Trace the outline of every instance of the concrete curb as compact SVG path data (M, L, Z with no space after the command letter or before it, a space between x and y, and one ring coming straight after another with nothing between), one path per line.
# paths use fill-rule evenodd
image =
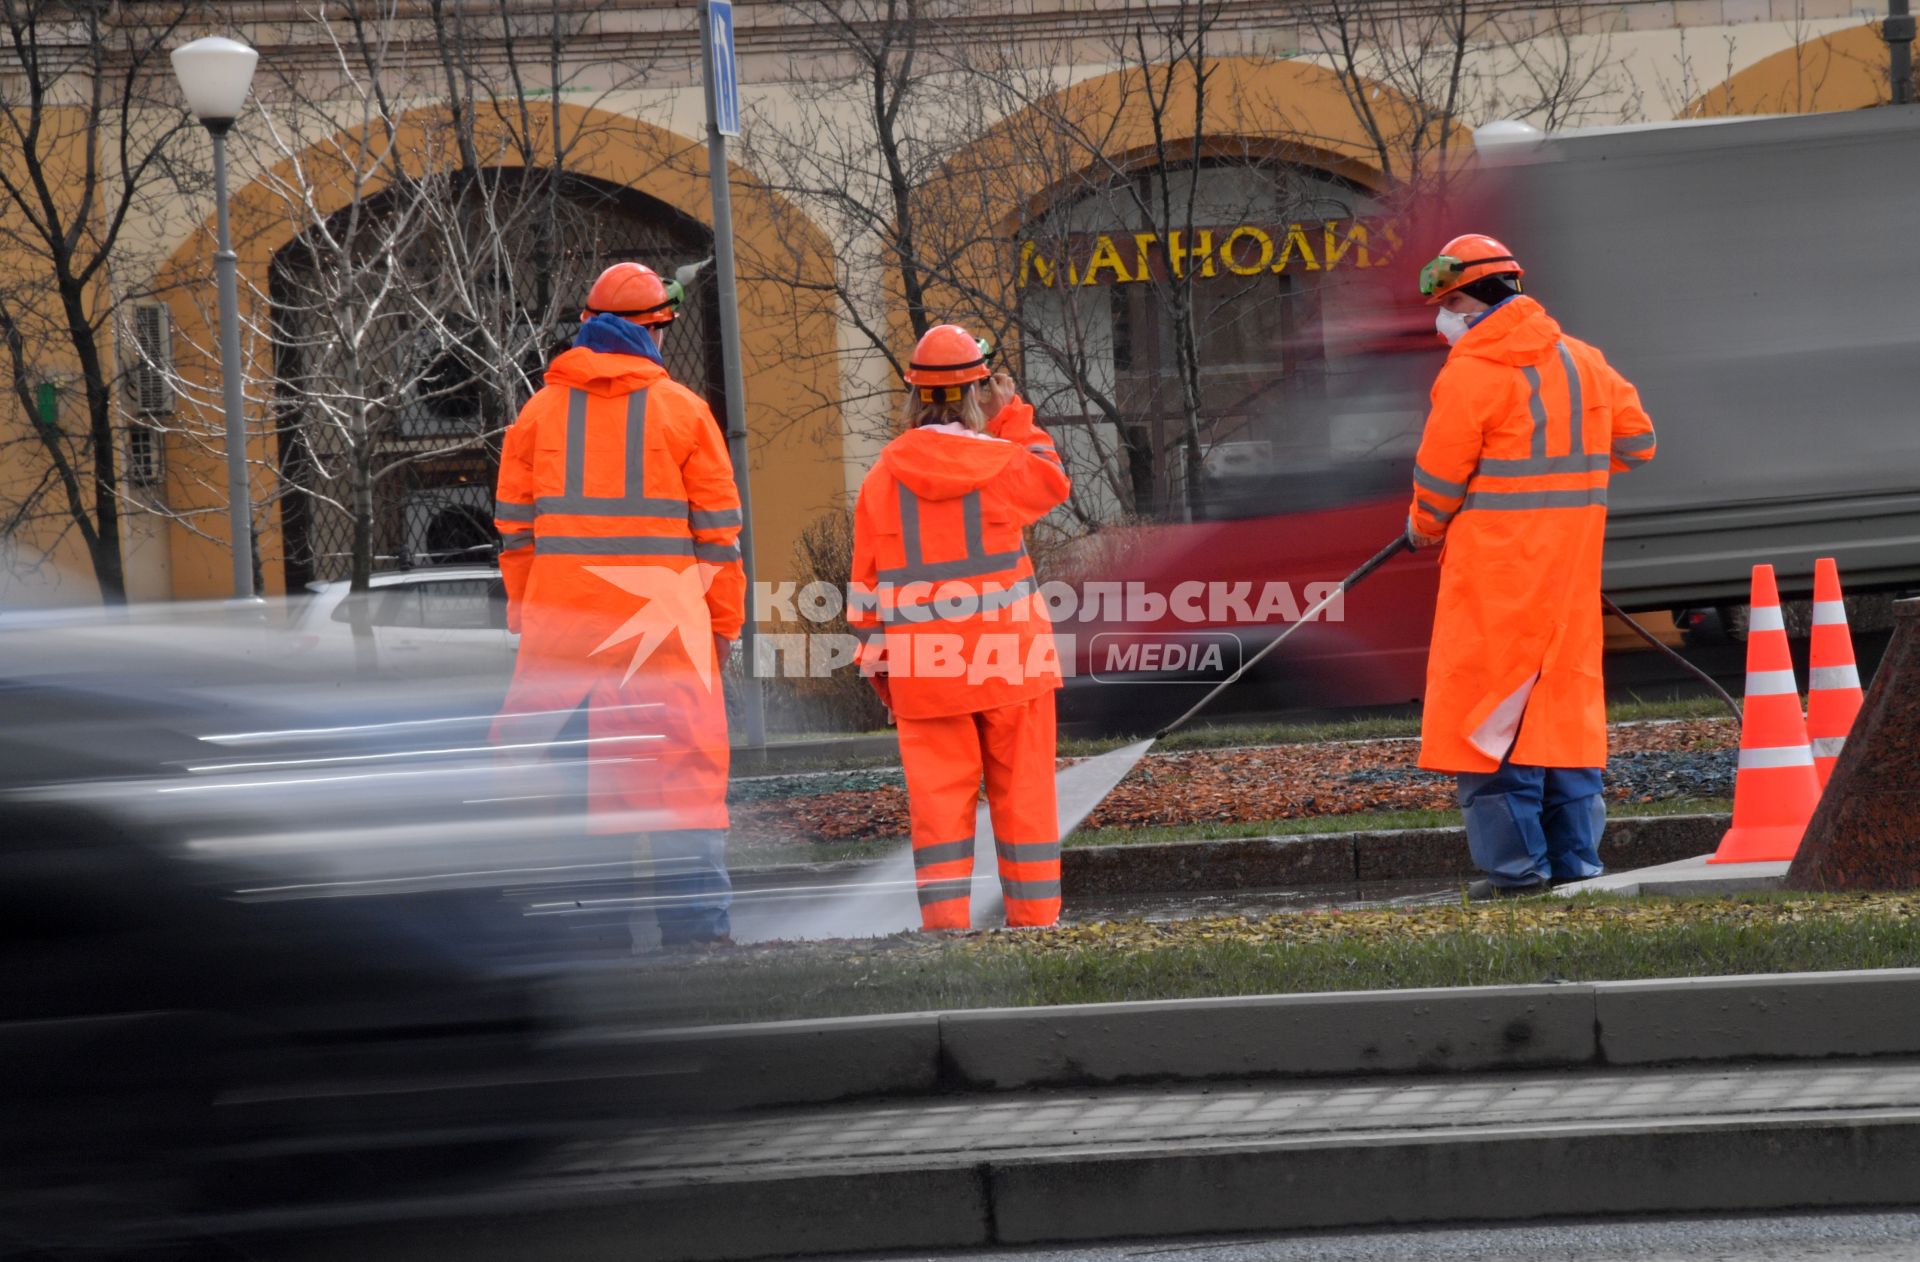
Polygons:
M1062 891L1065 898L1147 893L1204 892L1244 888L1285 888L1304 885L1337 885L1423 877L1476 877L1461 827L1359 831L1275 837L1068 848L1062 852ZM1608 821L1602 843L1607 862L1615 872L1642 868L1712 852L1729 826L1727 815L1700 814L1621 818ZM747 889L854 877L873 865L862 861L735 869L735 887Z
M1309 1138L1139 1151L1098 1150L1049 1157L777 1175L632 1184L606 1178L568 1187L537 1187L205 1224L202 1233L283 1260L353 1256L366 1262L458 1256L466 1262L510 1262L562 1252L578 1262L642 1259L703 1262L890 1249L973 1248L1081 1241L1600 1214L1693 1213L1908 1204L1915 1200L1912 1171L1920 1161L1920 1112L1894 1110L1804 1118L1641 1125L1570 1124Z
M1336 993L966 1011L671 1030L600 1042L581 1050L627 1086L619 1094L649 1108L721 1110L948 1091L1094 1086L1171 1081L1478 1071L1733 1060L1920 1054L1920 968L1576 984Z

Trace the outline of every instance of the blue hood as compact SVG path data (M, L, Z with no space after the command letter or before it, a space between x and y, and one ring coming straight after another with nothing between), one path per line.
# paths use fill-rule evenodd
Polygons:
M574 347L605 353L635 355L649 359L664 368L664 362L654 338L646 328L620 316L602 313L594 316L582 323L580 330L573 343Z

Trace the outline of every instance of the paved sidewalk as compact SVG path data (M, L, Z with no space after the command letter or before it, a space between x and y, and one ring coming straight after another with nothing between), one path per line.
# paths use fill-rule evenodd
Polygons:
M563 1254L572 1262L686 1262L1330 1228L1603 1214L1652 1214L1920 1204L1920 1057L1628 1069L1619 1068L1025 1091L782 1108L619 1130L568 1144L505 1184L460 1193L255 1214L196 1224L196 1234L288 1262L322 1259L497 1262Z
M1920 1060L1817 1062L1662 1070L1629 1069L1284 1083L1224 1084L1003 1095L778 1109L722 1120L648 1130L570 1158L555 1173L565 1177L618 1175L650 1182L737 1178L770 1169L789 1175L944 1159L979 1161L1164 1150L1179 1145L1300 1140L1351 1142L1367 1137L1600 1122L1644 1124L1859 1115L1870 1111L1920 1109Z

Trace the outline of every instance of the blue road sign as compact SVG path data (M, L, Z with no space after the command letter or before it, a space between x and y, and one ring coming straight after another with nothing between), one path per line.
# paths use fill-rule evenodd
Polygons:
M734 10L731 0L706 0L707 40L706 58L708 74L707 93L710 122L722 136L736 137L740 134L740 98L734 39Z

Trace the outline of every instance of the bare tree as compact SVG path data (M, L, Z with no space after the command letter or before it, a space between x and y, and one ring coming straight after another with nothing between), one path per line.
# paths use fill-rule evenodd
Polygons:
M270 401L279 465L271 494L283 510L298 568L317 577L344 577L360 593L382 565L407 564L421 544L398 518L404 494L424 477L456 481L436 494L472 501L452 506L458 536L425 543L435 560L484 560L491 555L491 480L499 436L533 389L588 280L617 241L619 192L570 173L568 164L584 147L609 140L592 106L645 71L641 65L610 66L575 52L589 16L570 6L428 4L422 22L403 21L419 7L401 0L350 0L314 8L301 35L327 55L325 74L310 64L286 68L258 89L259 108L243 129L282 247L253 308L272 312L254 331L272 355ZM586 110L576 115L558 105L561 94L584 83L598 86L574 94Z
M1082 528L1139 511L1187 514L1202 462L1223 431L1212 419L1234 374L1210 372L1206 342L1263 301L1281 302L1277 289L1227 271L1206 247L1214 226L1309 211L1352 217L1351 199L1322 206L1334 184L1300 180L1287 145L1295 136L1237 87L1217 87L1211 36L1226 7L1212 0L1136 5L1101 15L1114 33L1108 54L1119 99L1081 100L1046 55L967 40L960 11L928 0L794 0L789 11L832 36L837 57L820 60L791 104L755 117L747 133L752 165L783 205L825 221L833 254L804 258L805 236L783 232L775 255L743 261L765 277L827 276L792 289L795 312L830 310L855 334L869 390L831 401L863 411L869 428L885 426L905 347L933 321L958 318L981 325L1024 359L1029 383L1058 418L1078 418L1076 495L1066 512ZM1155 365L1116 379L1109 289L1078 290L1101 227L1126 232L1127 254L1104 278L1126 281L1131 305L1157 328ZM1188 137L1225 138L1197 150ZM1039 288L1021 283L1037 272L1046 278Z
M1579 42L1581 23L1590 11L1575 0L1558 0L1524 9L1490 7L1467 0L1326 0L1312 29L1314 50L1338 73L1354 113L1371 143L1374 160L1402 200L1436 195L1472 147L1470 127L1496 119L1523 119L1546 131L1589 120L1604 101L1621 94L1620 72L1607 39Z
M175 187L170 159L181 131L192 125L174 94L164 55L193 6L163 3L122 6L49 0L0 0L0 259L0 341L4 341L13 398L29 421L3 456L14 476L0 490L0 535L45 554L71 531L83 540L103 602L125 600L122 542L123 483L115 451L124 357L115 357L116 331L133 307L162 297L144 279L152 261L136 257L129 228ZM64 383L77 384L78 414L58 404Z

